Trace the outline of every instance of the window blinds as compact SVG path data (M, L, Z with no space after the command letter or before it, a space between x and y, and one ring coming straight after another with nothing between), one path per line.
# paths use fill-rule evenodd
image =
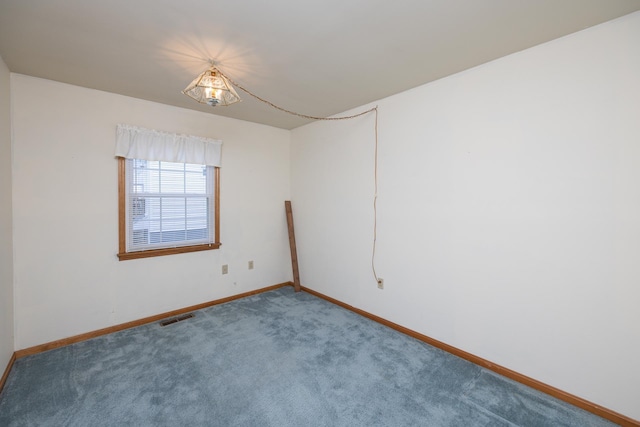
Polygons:
M126 172L127 204L126 208L127 252L174 247L213 243L215 239L215 226L212 221L215 207L213 166L134 159L126 159Z

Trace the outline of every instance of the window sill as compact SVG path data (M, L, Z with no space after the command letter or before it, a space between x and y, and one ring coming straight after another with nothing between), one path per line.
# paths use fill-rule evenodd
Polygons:
M218 249L221 245L221 243L213 243L211 244L207 244L191 246L158 249L134 252L130 252L118 253L117 255L120 261L143 258L160 256L194 252Z

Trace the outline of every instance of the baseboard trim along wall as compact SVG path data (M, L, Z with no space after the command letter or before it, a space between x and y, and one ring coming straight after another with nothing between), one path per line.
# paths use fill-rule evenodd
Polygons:
M228 302L242 298L277 289L286 286L293 286L293 282L285 282L279 284L223 298L155 315L132 321L97 330L54 341L19 350L14 353L14 359L18 359L22 357L39 353L54 349L108 334L154 322L170 317ZM5 377L3 375L3 382Z
M372 314L325 295L303 286L301 290L351 311L409 336L480 366L484 367L501 375L578 407L625 427L640 427L640 421L635 420L591 402L519 373L457 348Z
M10 372L16 359L16 357L15 352L14 352L11 357L5 370L1 378L0 379L0 392L2 392L4 386Z
M457 348L352 306L306 287L302 286L301 290L332 303L440 349L480 366L578 407L625 427L640 427L640 422L591 402L519 373ZM82 334L15 351L8 364L0 381L1 392L13 365L16 359L54 349L108 334L154 322L170 317L205 308L288 286L294 286L293 282L285 282L279 284L179 309Z

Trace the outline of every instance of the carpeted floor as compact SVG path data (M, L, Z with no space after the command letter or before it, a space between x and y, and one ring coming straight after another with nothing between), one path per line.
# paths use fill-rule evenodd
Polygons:
M612 426L607 421L512 381L303 292L297 294L288 287L195 312L195 317L166 327L150 324L16 360L0 398L0 426L394 426Z

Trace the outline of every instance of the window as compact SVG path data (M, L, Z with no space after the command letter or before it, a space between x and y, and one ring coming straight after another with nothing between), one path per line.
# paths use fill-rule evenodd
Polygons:
M219 160L220 141L202 141L193 137L185 143L180 136L118 125L118 145L116 149L119 167L119 247L118 258L124 260L214 249L219 248L219 179L220 175ZM142 153L147 159L137 157L131 153ZM149 160L149 158L163 157L168 160ZM201 156L202 146L209 157ZM191 162L181 162L185 157ZM211 162L211 152L215 157Z
M120 235L120 250L118 255L121 260L219 248L218 206L219 168L194 164L120 158L119 209L121 230Z

